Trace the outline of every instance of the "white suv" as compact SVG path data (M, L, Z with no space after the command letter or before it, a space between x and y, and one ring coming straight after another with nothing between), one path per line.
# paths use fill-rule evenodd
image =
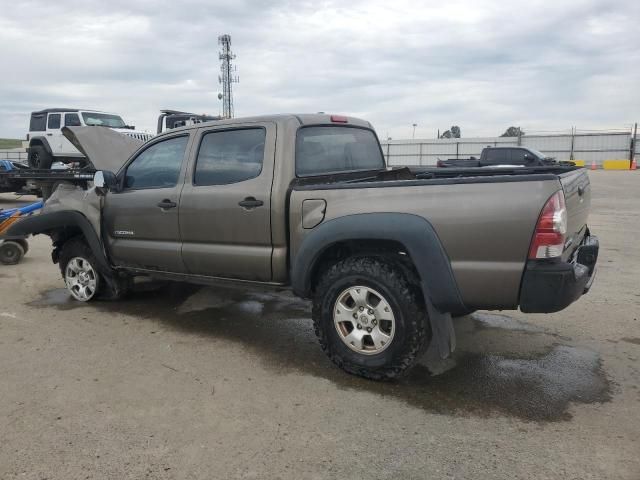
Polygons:
M85 164L86 159L61 132L61 128L65 126L98 126L110 128L121 133L147 142L153 135L145 132L135 131L134 127L127 125L119 115L98 111L61 108L52 108L31 113L29 132L26 138L29 142L28 153L28 163L31 168L42 169L49 169L54 162Z

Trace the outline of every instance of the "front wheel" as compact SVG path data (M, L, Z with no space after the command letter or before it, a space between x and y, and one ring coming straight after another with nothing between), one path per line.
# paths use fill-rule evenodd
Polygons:
M67 241L63 246L59 258L59 264L66 287L74 299L83 302L87 302L99 298L113 300L122 298L128 291L126 279L120 279L113 275L104 276L99 270L97 261L89 246L79 237Z
M6 240L0 244L0 262L6 265L14 265L20 262L23 257L26 251L18 241Z
M322 348L334 363L349 373L375 380L393 379L402 375L416 362L430 338L430 328L417 276L391 259L375 257L356 257L340 261L328 269L322 276L315 291L313 313L315 331Z

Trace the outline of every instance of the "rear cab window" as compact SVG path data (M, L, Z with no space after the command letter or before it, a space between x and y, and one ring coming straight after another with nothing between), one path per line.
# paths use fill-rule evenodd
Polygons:
M44 131L46 130L47 114L45 113L32 113L31 116L29 130L31 132Z
M308 126L299 128L296 140L296 175L301 177L346 172L370 170L377 170L385 168L384 158L377 139L373 131L365 128L346 126Z
M504 165L509 163L510 159L510 149L502 148L497 148L493 149L489 148L486 152L485 161L486 164L499 165Z

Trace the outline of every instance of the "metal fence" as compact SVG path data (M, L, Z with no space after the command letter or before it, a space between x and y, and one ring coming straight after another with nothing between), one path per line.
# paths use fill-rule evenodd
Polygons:
M27 161L27 153L25 149L0 149L0 160Z
M435 165L438 160L468 158L472 156L479 157L483 148L490 146L523 146L532 148L558 160L572 160L582 162L589 165L594 161L599 167L605 160L630 160L634 133L619 131L618 132L582 133L576 132L564 134L526 135L519 137L488 137L444 139L391 140L382 142L383 151L389 165ZM640 147L636 141L635 152L640 154Z

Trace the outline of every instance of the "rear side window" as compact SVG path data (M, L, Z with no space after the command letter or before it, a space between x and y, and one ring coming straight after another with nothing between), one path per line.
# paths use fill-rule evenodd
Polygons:
M128 167L126 172L125 185L126 188L140 189L151 188L166 188L176 186L183 160L186 147L188 140L188 136L181 136L155 143L138 155Z
M500 148L498 149L487 149L485 160L486 163L491 164L499 165L504 164L508 164L510 160L509 155L509 149Z
M351 127L317 126L315 127L303 127L298 130L296 144L296 175L302 176L318 175L350 171L382 169L385 165L383 157L377 140L373 132L366 129Z
M61 114L49 114L48 117L48 124L47 128L50 129L59 129L61 124Z
M203 137L197 157L194 179L194 184L199 186L210 185L220 185L236 183L258 177L262 170L266 132L264 128L249 128L235 130L215 131L207 133Z
M36 131L46 131L46 126L47 114L33 114L31 115L29 131L33 132Z
M74 113L68 113L66 114L65 115L65 123L64 121L65 126L81 126L81 123L78 114Z

